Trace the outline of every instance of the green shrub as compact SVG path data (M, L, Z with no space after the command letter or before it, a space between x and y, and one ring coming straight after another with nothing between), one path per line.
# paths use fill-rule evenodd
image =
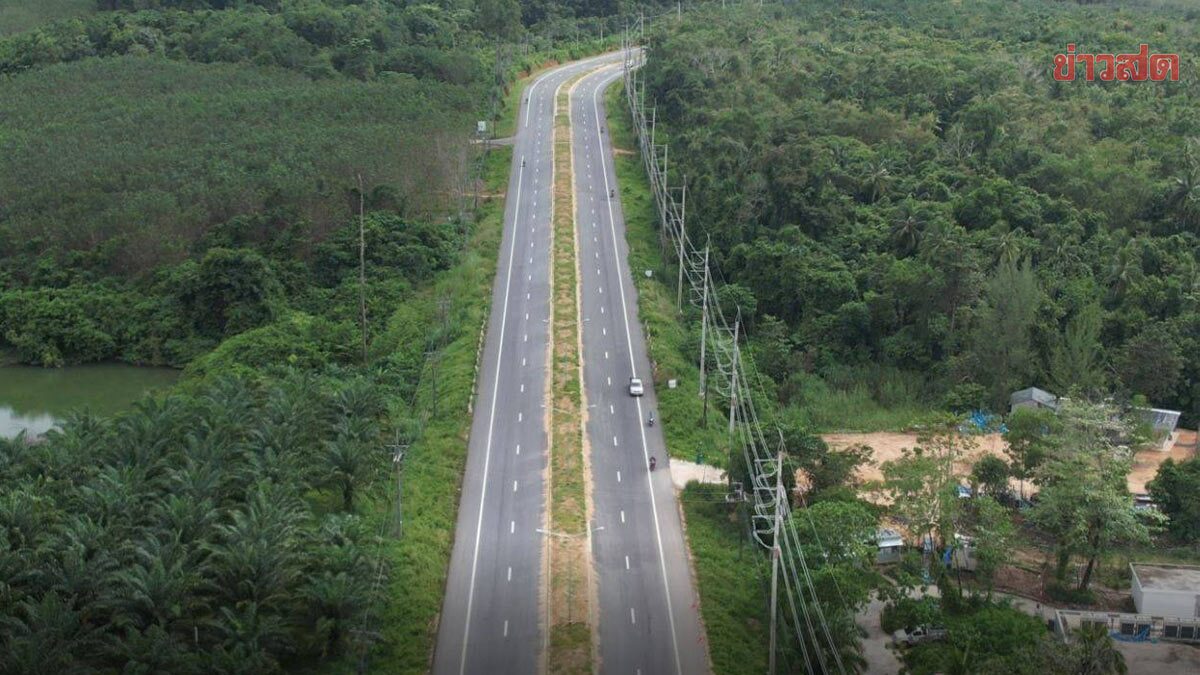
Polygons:
M1085 589L1081 590L1069 584L1053 581L1046 586L1046 592L1048 597L1057 602L1072 605L1090 605L1096 603L1096 595L1090 590Z
M319 370L330 364L350 364L361 358L361 351L357 347L360 333L353 323L331 321L323 317L316 317L298 312L293 312L280 320L259 328L244 332L222 342L216 349L193 362L185 372L189 375L202 376L231 372L245 373L266 367L289 366L305 370Z
M47 366L61 366L69 363L113 359L117 354L118 345L113 333L130 298L102 286L88 285L63 288L49 288L9 291L0 295L0 344L8 343L23 362Z
M902 598L887 604L881 612L881 626L884 631L889 634L901 629L909 630L922 625L944 625L945 621L938 599L933 597L926 596L918 599L910 598Z

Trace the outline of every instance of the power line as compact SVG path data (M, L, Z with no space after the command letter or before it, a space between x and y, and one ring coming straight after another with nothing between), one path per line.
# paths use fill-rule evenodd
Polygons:
M735 319L731 330L720 301L713 273L725 284L719 269L711 264L708 244L701 253L689 239L686 226L686 176L682 186L673 188L669 185L669 145L657 145L657 110L651 106L647 123L644 76L639 79L637 69L645 59L644 51L635 51L627 33L623 43L626 53L624 74L626 100L633 120L641 158L659 211L660 232L669 239L678 269L677 306L681 311L685 279L690 303L701 311L701 392L705 397L705 418L707 414L707 398L710 386L729 399L728 431L731 448L739 444L750 478L753 507L750 531L753 538L773 552L773 576L781 570L793 625L809 673L813 673L814 659L823 672L830 672L832 666L844 673L845 667L815 587L788 501L779 497L782 477L782 435L777 420L770 421L781 441L778 456L769 449L754 401L754 393L767 394L750 354L741 352L740 342L746 339L739 307L734 307ZM828 559L810 514L806 514L813 529L815 543L823 558ZM839 586L837 594L844 611L847 604ZM713 368L712 378L707 373L710 349ZM771 621L774 626L776 608L773 601ZM826 645L833 664L826 660ZM763 539L771 535L770 547ZM674 192L681 194L677 203Z

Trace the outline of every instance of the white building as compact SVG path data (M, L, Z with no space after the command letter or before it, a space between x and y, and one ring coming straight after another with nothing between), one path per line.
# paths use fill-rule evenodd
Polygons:
M1161 617L1174 617L1188 619L1200 617L1200 566L1139 563L1131 563L1131 585L1134 602L1139 614Z

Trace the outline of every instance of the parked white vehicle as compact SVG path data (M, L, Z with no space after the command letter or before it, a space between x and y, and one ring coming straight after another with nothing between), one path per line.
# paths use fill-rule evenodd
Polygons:
M907 646L911 646L927 642L946 639L948 633L946 629L941 627L935 627L919 626L910 632L903 629L898 630L893 633L893 638L896 644Z

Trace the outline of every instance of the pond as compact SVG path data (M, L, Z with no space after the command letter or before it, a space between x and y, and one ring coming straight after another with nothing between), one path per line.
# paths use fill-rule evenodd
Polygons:
M24 366L0 366L0 438L12 438L23 430L29 435L42 434L60 422L69 411L86 408L97 414L109 415L127 408L148 391L169 387L178 379L180 371L166 368L151 368L117 364L98 364L58 368L43 368Z

